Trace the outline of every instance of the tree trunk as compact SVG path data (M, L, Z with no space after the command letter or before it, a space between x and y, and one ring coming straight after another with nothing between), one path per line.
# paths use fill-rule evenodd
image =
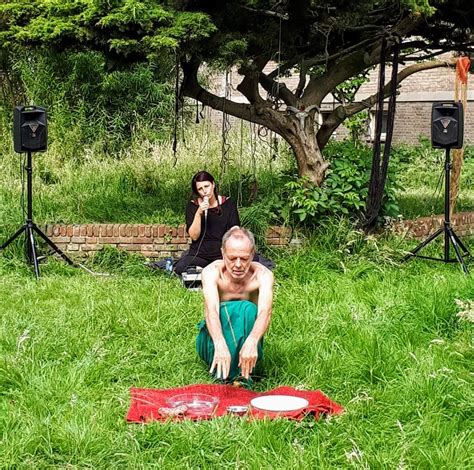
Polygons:
M321 150L318 145L317 142L312 119L308 118L304 129L301 129L299 124L290 127L287 132L283 132L282 136L290 145L296 157L298 168L298 173L300 177L306 177L319 187L324 180L326 171L329 165L324 159Z

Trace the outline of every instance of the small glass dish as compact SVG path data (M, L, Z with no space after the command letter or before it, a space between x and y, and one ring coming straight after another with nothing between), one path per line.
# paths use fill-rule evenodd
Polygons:
M172 408L176 408L183 405L187 407L186 415L193 416L207 416L212 414L219 402L219 398L210 395L199 393L186 393L173 396L166 400L167 404Z
M239 416L243 416L248 412L249 408L249 406L241 405L231 405L226 408L226 409L228 413L233 414Z

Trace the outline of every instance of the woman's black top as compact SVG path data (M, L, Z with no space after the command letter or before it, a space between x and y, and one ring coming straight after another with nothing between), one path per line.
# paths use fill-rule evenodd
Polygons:
M240 226L240 221L237 207L232 199L221 196L222 200L221 204L214 208L209 208L206 222L204 215L201 218L201 233L199 238L191 243L189 255L197 255L202 258L212 261L222 258L221 247L223 235L232 227L236 225ZM189 201L186 208L186 223L187 231L192 224L199 206L197 201Z

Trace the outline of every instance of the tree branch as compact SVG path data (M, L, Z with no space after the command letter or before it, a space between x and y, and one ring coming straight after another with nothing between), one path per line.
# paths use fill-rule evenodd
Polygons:
M270 78L265 74L261 71L259 79L260 83L265 90L273 96L284 101L287 106L297 106L297 98L294 93L291 92L284 83L275 81Z
M293 60L290 62L284 63L283 65L281 64L274 69L273 71L268 74L267 73L267 77L271 79L275 79L278 75L283 73L289 70L294 67L298 64L298 60Z
M275 122L275 120L269 119L269 113L280 122L282 119L283 113L274 110L264 101L258 104L237 103L224 97L220 97L206 90L199 84L198 77L198 70L201 63L198 59L192 59L188 61L183 61L181 64L184 76L181 89L183 94L188 97L193 98L212 108L244 120L264 126L279 134L281 130Z
M359 102L351 103L345 106L339 106L330 114L317 133L317 141L321 148L325 146L330 137L340 124L347 118L363 110L372 108L379 99L379 93L377 93ZM404 79L413 74L424 70L428 70L441 67L454 67L456 64L456 57L445 61L433 61L413 64L403 69L397 74L396 85L397 87ZM383 92L383 97L386 98L391 94L392 87L391 81L385 85Z
M254 104L257 103L261 104L264 101L259 92L259 82L260 74L270 58L261 56L256 59L251 66L243 67L238 72L245 77L243 79L237 87L237 90L245 96L249 102Z
M353 51L374 43L378 41L382 34L367 39L365 39L356 44L328 56L325 55L317 56L305 59L305 63L307 68L318 65L327 63L336 59ZM295 66L299 62L294 60L278 67L267 75L271 78L275 78L280 72L280 74L287 71Z
M332 67L319 77L313 77L309 82L303 94L303 100L307 103L314 103L320 105L324 97L333 90L335 86L379 63L382 41L379 37L375 43L371 38L372 45L370 49L365 47L356 49L351 53L346 55ZM391 50L394 44L398 42L400 37L404 37L409 34L418 25L420 20L406 17L386 33L387 41L387 51Z
M305 87L306 83L306 72L307 68L305 63L303 62L302 61L300 68L299 76L299 80L295 93L296 98L300 98Z
M267 16L272 17L276 17L283 20L288 20L290 16L286 13L279 13L271 10L267 10L257 9L246 6L242 6L242 8L249 11L253 13L258 13Z
M402 43L403 49L416 48L424 51L427 50L429 51L438 50L442 53L444 52L459 51L463 51L470 47L474 46L474 42L472 41L466 43L460 44L445 43L445 44L439 42L435 43L434 42L428 43L422 40L415 40Z
M325 96L334 90L337 85L356 75L370 66L366 61L366 54L362 51L357 50L348 55L334 67L329 68L326 72L319 76L311 78L302 96L304 103L320 105Z

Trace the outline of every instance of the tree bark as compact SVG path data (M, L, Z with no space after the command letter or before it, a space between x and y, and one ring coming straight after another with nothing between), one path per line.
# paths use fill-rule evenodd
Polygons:
M324 180L326 171L329 165L327 161L323 158L322 152L317 143L314 121L314 111L311 111L304 120L304 125L302 128L301 121L295 115L276 110L268 106L258 109L262 119L267 122L266 126L279 135L289 144L293 151L297 162L299 177L305 177L319 187Z
M309 115L305 120L305 124L304 129L301 129L300 122L296 122L291 118L293 121L290 127L282 136L290 145L295 155L297 161L299 177L304 177L318 186L322 184L325 178L325 174L329 164L323 157L321 150L317 144L316 135L314 127L314 119Z
M337 107L325 121L316 134L314 123L314 110L305 118L303 127L297 116L275 108L273 102L262 98L259 92L259 84L273 96L281 100L288 106L297 107L302 104L308 106L312 104L320 105L329 88L333 89L346 75L351 76L363 70L367 65L377 63L375 51L381 51L375 44L369 57L364 60L360 50L352 53L324 75L324 83L321 76L316 80L310 80L300 99L282 83L275 81L271 75L265 75L262 70L267 58L255 62L253 68L246 73L237 88L247 99L250 103L239 103L216 95L204 88L199 82L197 73L201 63L194 58L182 62L184 77L181 90L184 95L195 99L212 108L244 120L263 126L276 133L286 140L294 152L300 177L306 177L319 187L324 180L328 164L323 157L322 152L330 137L337 128L345 119L362 110L372 107L378 99L377 93L361 102L359 102ZM398 72L397 85L404 79L415 72L443 66L451 66L456 62L452 60L413 64ZM387 84L382 92L386 98L391 92L391 85Z

